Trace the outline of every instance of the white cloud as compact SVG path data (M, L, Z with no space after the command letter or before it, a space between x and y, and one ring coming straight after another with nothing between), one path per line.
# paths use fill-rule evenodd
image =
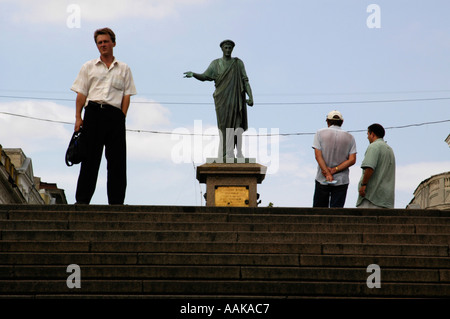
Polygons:
M74 119L74 110L72 108L48 101L16 101L8 103L0 103L0 127L2 128L0 134L0 143L7 148L21 148L26 152L31 152L38 149L43 150L55 148L55 146L66 145L69 141L73 126L56 122L68 122ZM50 120L55 122L44 121L43 119Z
M306 158L306 162L304 155L298 153L280 153L280 163L279 174L283 176L290 176L295 179L303 180L314 181L315 176L317 171L317 163L316 163L312 152L311 154L311 158Z
M65 189L68 202L73 201L79 166L67 168L64 163L64 155L73 130L73 122L75 114L75 107L62 105L49 101L16 101L0 103L0 144L5 148L21 148L26 155L32 159L35 175L41 177L44 182L57 182L59 187ZM128 132L127 138L128 148L128 158L131 163L140 164L153 160L170 160L171 148L170 135ZM157 130L170 125L169 117L170 113L167 109L158 104L132 104L127 117L127 128L147 130L153 129ZM105 191L106 178L105 174L105 162L103 159L98 181L95 202L104 203L106 198ZM57 122L68 122L71 124L63 124ZM44 121L40 119L52 120L53 122ZM130 166L130 175L133 170ZM141 99L136 101L145 101Z
M139 103L132 104L127 115L127 129L130 130L127 134L127 144L128 156L132 159L141 161L158 160L165 160L170 159L170 152L172 145L169 134L162 134L158 132L171 132L167 128L170 124L170 113L168 109L159 104L152 103L155 101L149 101L142 99L137 99L132 102L153 102L148 104L144 103L138 104Z
M80 21L92 21L99 22L112 21L124 18L138 18L161 19L178 14L178 10L182 6L205 4L207 0L100 0L91 1L85 0L65 1L57 0L43 0L39 1L29 0L0 0L0 3L9 3L15 6L10 15L14 22L37 22L60 23L73 18L73 15L79 15Z
M145 130L153 130L160 127L167 126L170 124L169 115L170 117L170 111L166 108L160 104L152 100L148 100L141 98L132 98L131 105L127 114L127 127Z
M172 143L170 143L170 135L162 134L145 133L127 132L127 156L131 159L141 161L164 160L170 160L170 156L172 147Z
M441 162L428 162L416 163L403 166L397 167L396 176L396 189L402 191L409 191L413 192L422 181L434 175L445 172L450 171L450 161L443 161Z
M65 124L57 122L74 123L75 106L65 106L49 101L16 101L8 103L0 103L0 144L7 148L22 148L26 154L38 151L50 151L60 148L64 149L68 143L73 132L73 124ZM128 132L128 143L129 155L133 158L152 158L165 159L170 158L170 135ZM127 129L146 130L157 130L170 125L169 111L159 104L135 104L130 107L127 119ZM145 101L141 99L136 101ZM51 120L51 122L43 120Z

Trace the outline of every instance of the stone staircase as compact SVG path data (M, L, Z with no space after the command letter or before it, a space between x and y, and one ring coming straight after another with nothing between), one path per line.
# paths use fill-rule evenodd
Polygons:
M167 206L39 205L0 205L0 298L159 298L164 299L231 298L450 298L450 211L280 208L172 207ZM79 265L81 288L68 288L68 278L74 274L68 265ZM368 288L368 277L379 274L381 288ZM378 273L367 268L374 264L379 266Z

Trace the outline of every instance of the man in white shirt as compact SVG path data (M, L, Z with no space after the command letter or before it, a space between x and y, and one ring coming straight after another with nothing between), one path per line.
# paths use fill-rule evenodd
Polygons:
M332 111L327 114L327 123L328 127L318 130L314 136L313 147L315 154L315 158L318 164L317 172L315 182L315 190L313 202L313 207L338 207L342 208L344 206L349 182L349 167L355 164L356 160L356 145L354 137L349 133L342 130L341 126L344 120L342 114L338 111Z
M71 88L77 94L76 101L76 114L75 131L83 129L83 138L87 145L87 155L81 164L76 193L76 204L89 204L94 193L97 181L98 173L104 148L107 161L107 191L109 204L124 204L127 180L126 173L126 136L125 119L130 103L130 95L135 95L136 91L131 71L127 64L116 60L113 54L113 49L116 44L114 32L108 28L95 30L94 39L100 54L99 58L85 62ZM84 109L84 117L82 118L82 109Z

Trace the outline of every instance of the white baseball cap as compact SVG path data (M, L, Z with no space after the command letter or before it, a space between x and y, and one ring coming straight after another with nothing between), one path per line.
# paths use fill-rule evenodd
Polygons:
M329 112L327 116L327 119L331 120L335 119L333 120L344 120L342 115L339 111L335 110L334 110L330 112Z

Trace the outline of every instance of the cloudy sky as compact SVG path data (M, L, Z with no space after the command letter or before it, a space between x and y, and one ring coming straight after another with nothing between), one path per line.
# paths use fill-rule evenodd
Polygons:
M75 95L70 88L83 63L99 56L93 38L94 29L107 26L115 31L117 38L115 57L131 66L138 94L133 97L127 119L128 181L126 205L204 205L205 186L196 180L196 167L205 163L206 158L216 156L216 120L212 95L215 84L182 77L185 71L203 72L212 60L221 57L219 42L231 38L236 44L233 54L244 61L254 95L255 105L248 109L250 130L246 133L245 155L268 167L266 178L258 188L263 206L312 207L316 166L311 146L314 132L326 126L325 115L334 108L341 111L345 119L343 129L351 131L357 142L357 162L350 170L351 181L345 207L355 207L361 162L368 144L366 133L367 126L377 122L387 128L386 140L394 149L397 163L396 208L404 208L409 203L418 184L429 176L450 170L450 150L444 139L450 134L450 2L443 0L422 1L352 0L104 0L91 1L83 0L0 0L0 57L1 65L0 88L0 144L5 148L21 148L32 160L35 175L64 189L69 203L73 203L79 166L67 167L64 162L65 151L73 130L75 115ZM104 159L92 204L106 204L106 168Z

